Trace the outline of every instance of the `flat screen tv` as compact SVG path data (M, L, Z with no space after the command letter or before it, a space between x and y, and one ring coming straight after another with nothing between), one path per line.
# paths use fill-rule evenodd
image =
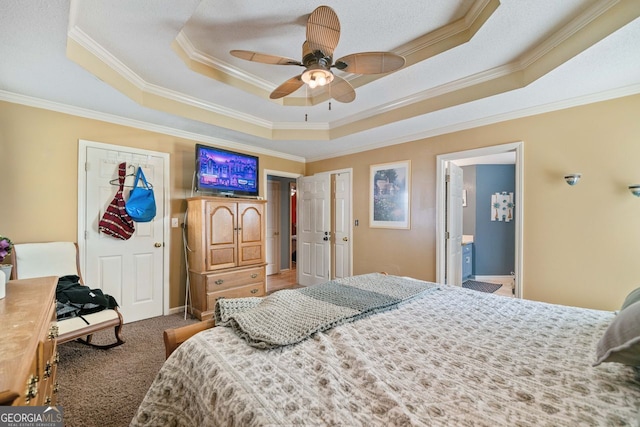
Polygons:
M196 167L195 192L204 193L221 196L244 196L257 197L259 193L259 157L204 145L196 144Z

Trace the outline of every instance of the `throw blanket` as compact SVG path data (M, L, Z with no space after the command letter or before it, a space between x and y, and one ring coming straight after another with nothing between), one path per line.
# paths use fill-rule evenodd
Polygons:
M407 301L430 290L438 289L438 285L394 276L387 276L377 273L373 273L328 282L323 284L292 290L282 290L263 298L218 299L215 309L215 317L216 325L230 327L253 347L266 349L298 343L315 333L327 330L341 324L359 319L375 313L395 308L403 301Z

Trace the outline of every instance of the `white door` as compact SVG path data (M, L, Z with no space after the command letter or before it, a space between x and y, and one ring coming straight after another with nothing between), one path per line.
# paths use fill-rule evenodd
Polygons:
M462 213L463 173L461 168L449 161L448 168L448 178L446 188L446 229L447 233L446 244L446 283L451 285L462 286L462 234L463 222Z
M333 231L334 243L333 247L334 273L334 278L338 278L347 277L352 275L351 268L351 213L350 172L334 174L334 197L333 202L334 210Z
M267 212L266 219L267 223L266 230L266 275L276 274L280 272L280 213L280 182L272 180L267 180Z
M324 174L308 177L298 178L298 223L297 260L298 282L302 285L307 286L322 283L329 280L331 267L330 258L330 175Z
M85 184L85 257L83 279L87 285L101 289L115 298L119 304L125 323L163 315L164 253L164 182L165 158L161 156L141 155L122 147L122 151L92 147L86 147ZM99 232L98 223L107 206L113 199L118 187L108 182L118 176L118 163L126 161L128 174L135 173L135 168L141 166L148 182L153 185L157 214L150 223L135 223L135 233L130 239L123 241ZM124 199L127 200L133 181L133 176L128 176L125 182Z

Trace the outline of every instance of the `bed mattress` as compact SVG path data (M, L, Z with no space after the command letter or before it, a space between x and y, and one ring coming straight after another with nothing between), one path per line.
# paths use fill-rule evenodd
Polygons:
M251 347L229 328L218 327L199 333L181 345L165 363L130 425L239 426L331 425L350 426L516 426L637 425L640 408L640 385L630 367L612 362L593 367L596 344L613 318L615 313L520 300L444 285L397 308L321 332L298 344L267 350Z

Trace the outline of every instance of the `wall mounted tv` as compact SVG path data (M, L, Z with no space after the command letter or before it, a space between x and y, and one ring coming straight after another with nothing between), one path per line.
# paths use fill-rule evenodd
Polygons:
M254 156L204 145L197 144L195 149L196 161L196 168L195 191L220 196L244 196L257 197L259 193L259 158Z

